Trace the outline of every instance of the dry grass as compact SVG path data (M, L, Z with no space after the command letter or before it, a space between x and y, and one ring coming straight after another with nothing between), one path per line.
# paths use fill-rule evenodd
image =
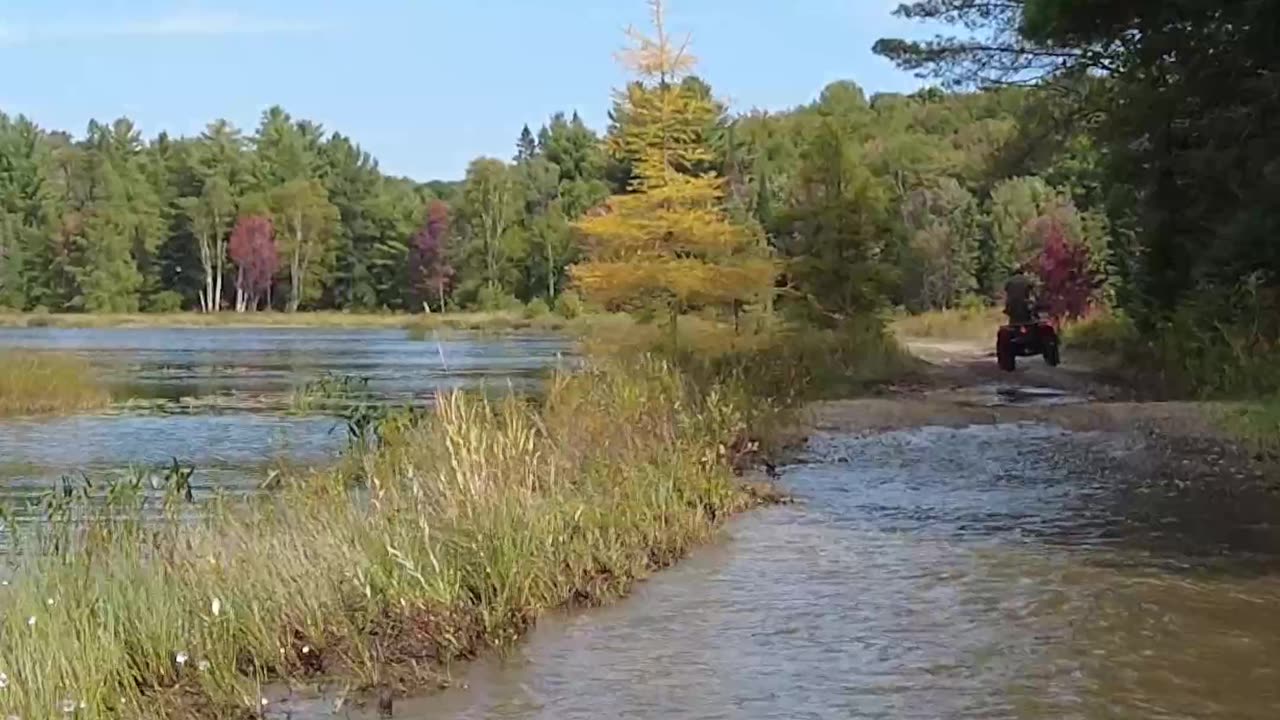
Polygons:
M892 332L899 338L961 340L979 340L993 342L999 327L1005 319L999 308L982 308L957 310L935 311L919 314L898 316L891 323Z
M732 513L757 502L731 471L732 447L743 447L750 400L726 384L699 389L662 361L642 360L620 364L603 361L574 376L556 377L539 407L513 399L494 404L469 395L448 395L425 420L389 422L381 450L351 457L337 470L291 480L279 493L244 504L219 503L197 526L180 520L182 487L148 505L137 483L96 484L97 497L54 500L50 522L22 530L24 553L8 587L0 588L0 669L7 685L0 693L0 716L52 717L68 702L76 717L257 717L264 686L274 680L338 674L358 686L422 686L443 662L513 641L544 611L570 603L594 603L622 593L638 578L677 559ZM168 521L143 522L158 512ZM351 494L353 481L368 493Z
M11 350L0 352L0 416L7 415L42 414L88 410L104 407L110 402L110 395L95 378L90 363L79 357L64 353Z

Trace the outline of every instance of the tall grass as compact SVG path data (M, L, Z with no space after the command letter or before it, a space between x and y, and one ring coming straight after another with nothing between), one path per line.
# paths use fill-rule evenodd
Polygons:
M999 308L977 307L961 309L932 311L918 314L903 314L893 319L891 327L896 337L905 338L954 340L979 340L993 342L998 329L1005 319Z
M290 480L276 494L243 503L216 499L203 519L193 523L174 491L159 500L130 483L97 487L88 499L55 500L51 524L19 528L20 551L10 585L0 588L0 716L61 717L64 704L75 717L248 717L260 714L264 685L274 680L339 674L364 687L427 683L442 663L515 640L544 611L569 603L596 603L624 592L635 580L681 556L732 513L757 502L757 496L731 473L728 448L739 447L757 402L733 382L699 386L664 361L642 358L623 361L597 360L574 376L556 376L540 402L450 394L422 419L386 421L379 450L352 454L338 469Z
M103 407L110 402L109 392L96 380L89 362L74 355L50 352L8 350L0 352L0 415L38 414L79 411Z

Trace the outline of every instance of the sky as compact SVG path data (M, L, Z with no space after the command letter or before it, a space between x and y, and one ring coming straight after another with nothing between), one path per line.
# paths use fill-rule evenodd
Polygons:
M44 127L82 134L89 120L129 116L145 133L198 134L210 120L222 117L251 132L264 109L278 103L297 118L308 118L354 139L378 159L384 171L420 180L461 178L475 156L509 157L523 123L536 129L555 111L578 111L591 127L605 129L611 90L626 82L626 73L614 60L627 26L648 27L644 0L49 0L0 0L0 111L27 115ZM784 109L812 100L829 81L852 79L869 91L911 91L921 83L869 51L878 37L920 35L920 28L890 16L896 0L669 0L668 25L674 32L691 33L700 73L733 110Z

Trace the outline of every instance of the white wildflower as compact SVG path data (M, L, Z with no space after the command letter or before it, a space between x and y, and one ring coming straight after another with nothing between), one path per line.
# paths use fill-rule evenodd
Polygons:
M0 690L8 689L7 688L9 684L9 679L6 673L0 672Z
M74 713L77 707L77 703L70 699L64 699L61 704L62 713L69 714Z
M262 707L264 707L268 706L269 702L269 701L264 697L260 699L260 703Z
M214 597L211 603L211 609L213 616L218 617L221 611L222 604L220 598Z
M301 650L302 654L309 654L311 651L311 647L308 645L304 645Z
M36 617L34 616L30 616L27 621L28 626L30 627L34 627L36 623Z
M175 656L175 661L177 665L181 666L185 665L189 658L188 654L185 652L178 652Z
M85 701L81 700L79 703L79 709L84 710L88 707Z
M54 599L52 598L47 598L46 601L46 605L50 607L52 607L55 603Z

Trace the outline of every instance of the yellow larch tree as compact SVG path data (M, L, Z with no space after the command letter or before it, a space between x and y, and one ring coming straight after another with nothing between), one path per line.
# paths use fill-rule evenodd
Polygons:
M698 173L696 168L710 164L714 155L705 142L706 129L719 113L712 99L681 82L696 66L686 40L676 45L665 31L663 0L650 0L655 35L628 30L630 46L619 58L638 78L617 94L620 121L609 139L611 152L632 164L632 178L628 193L612 196L602 208L574 224L584 243L586 260L568 268L574 285L589 299L614 307L643 303L662 303L670 312L673 334L678 316L688 308L769 302L778 270L760 232L732 222L725 211L725 182L713 173Z

